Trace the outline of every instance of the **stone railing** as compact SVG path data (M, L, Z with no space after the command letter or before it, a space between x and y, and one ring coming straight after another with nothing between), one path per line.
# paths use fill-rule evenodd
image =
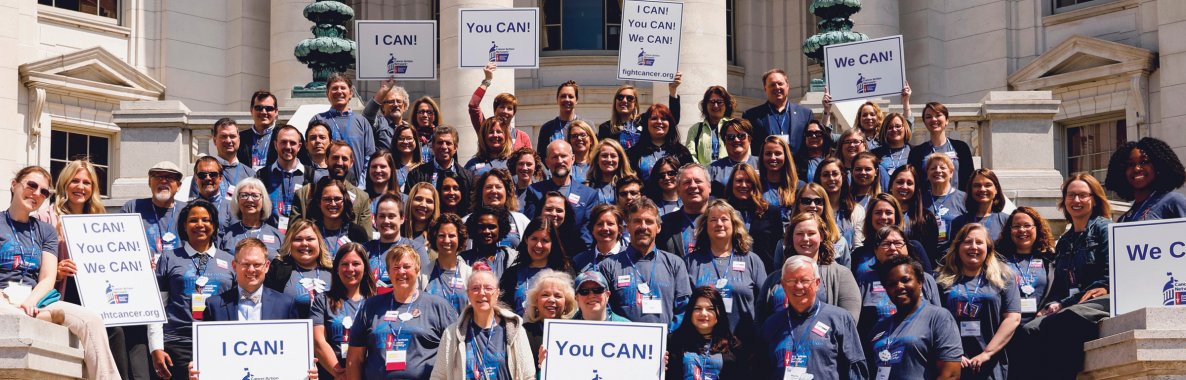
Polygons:
M0 316L0 379L77 379L83 376L82 352L76 338L72 336L65 327L21 315L9 314Z
M1086 352L1083 371L1078 375L1079 380L1127 379L1186 379L1186 323L1186 307L1150 307L1102 320L1099 325L1100 338L1086 343L1083 348Z

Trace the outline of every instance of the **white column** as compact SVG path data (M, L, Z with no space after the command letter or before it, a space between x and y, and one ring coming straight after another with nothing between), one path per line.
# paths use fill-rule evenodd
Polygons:
M467 105L474 91L485 77L482 69L460 69L458 51L458 10L462 8L513 8L513 0L441 0L440 20L440 61L439 66L440 96L439 100L444 119L459 131L458 157L463 163L475 154L481 141L469 120ZM492 104L494 96L502 92L515 93L514 69L499 68L495 73L482 104L483 113L488 116L492 116Z
M682 109L680 128L681 138L686 137L688 128L701 119L698 104L707 88L713 85L728 87L727 80L728 65L726 52L726 13L725 2L720 0L685 0L684 5L679 70L682 74L682 83L678 90ZM667 103L668 83L654 83L652 91L655 103ZM737 109L734 116L738 118L744 109Z
M901 34L899 23L899 0L861 0L862 10L853 15L851 18L854 23L853 31L864 33L871 38L877 38Z
M293 87L306 84L312 80L312 72L305 65L298 61L294 54L294 49L299 41L313 37L311 30L312 22L304 18L303 13L304 7L309 4L310 0L271 0L269 30L270 28L269 71L269 90L278 98L280 106L285 107L289 106L287 100L291 99Z
M1046 219L1063 220L1063 215L1055 207L1061 195L1060 188L1063 177L1056 167L1054 149L1054 128L1053 119L1057 114L1061 101L1053 99L1050 91L991 91L981 100L982 106L980 113L982 120L979 133L981 140L981 167L992 169L998 176L1006 196L1020 206L1035 207Z

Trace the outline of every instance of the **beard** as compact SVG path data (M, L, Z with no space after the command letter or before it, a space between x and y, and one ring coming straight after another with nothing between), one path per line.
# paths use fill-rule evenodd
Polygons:
M164 203L168 202L173 199L174 195L171 191L167 190L161 190L153 193L152 198L159 203Z

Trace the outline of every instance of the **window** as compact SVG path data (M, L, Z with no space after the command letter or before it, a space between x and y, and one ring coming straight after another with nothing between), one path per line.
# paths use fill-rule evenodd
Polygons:
M58 130L54 129L51 134L50 170L53 178L57 178L67 163L72 160L89 158L96 168L98 183L95 185L101 196L108 196L109 162L109 139L105 137Z
M727 56L727 62L735 62L735 0L726 0L726 34Z
M1127 131L1125 119L1116 119L1083 124L1068 126L1066 132L1067 173L1088 172L1101 180L1105 178L1109 159L1117 146L1127 141Z
M541 24L545 27L542 44L544 51L567 50L618 50L620 39L622 10L620 0L544 0Z
M1053 4L1053 8L1055 13L1070 11L1095 5L1107 1L1105 0L1051 0Z
M119 0L38 0L39 4L45 5L57 8L65 9L118 20L119 10Z

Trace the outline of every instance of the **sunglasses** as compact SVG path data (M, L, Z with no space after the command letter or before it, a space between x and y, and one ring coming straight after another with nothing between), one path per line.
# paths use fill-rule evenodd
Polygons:
M211 179L215 178L220 177L220 173L218 172L199 172L195 174L195 178L196 177L200 179Z
M636 98L635 96L631 95L622 95L620 94L615 96L615 100L621 101L634 102Z
M673 178L677 176L678 174L678 170L671 170L663 172L659 173L659 174L662 178L666 178L670 177Z
M591 294L601 295L607 290L603 287L596 287L592 288L585 288L577 290L577 294L581 296L587 296Z
M274 106L255 105L254 107L253 105L253 110L259 112L272 112L276 111L277 108Z
M724 137L726 141L743 141L745 140L750 136L746 133L739 133L737 134L726 134L722 137Z
M805 132L805 137L810 138L821 138L824 136L824 132L820 131L809 131Z
M799 199L799 203L805 205L810 205L823 206L824 202L823 198L815 197L805 197Z
M38 183L31 181L25 181L24 186L32 190L36 193L41 195L44 198L49 198L54 193L48 188L42 188Z

